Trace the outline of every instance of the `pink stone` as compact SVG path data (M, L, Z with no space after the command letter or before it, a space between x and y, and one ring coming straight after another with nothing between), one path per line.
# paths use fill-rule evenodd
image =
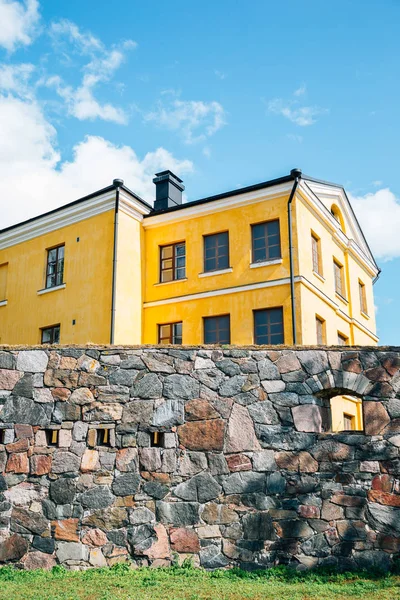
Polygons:
M173 550L179 553L195 553L199 552L200 548L199 540L197 535L195 531L190 529L180 528L170 529L170 535L171 545Z
M106 535L101 529L95 528L97 529L92 529L88 531L83 537L82 542L87 545L94 546L103 546L109 541Z
M6 472L25 473L29 473L29 467L28 456L26 452L16 453L10 455L7 462L6 468Z
M309 505L300 505L298 511L299 515L304 518L316 519L320 517L320 510L318 507Z
M16 439L25 438L29 438L33 437L33 429L31 425L25 424L15 424L15 435Z
M99 451L95 450L86 449L82 457L81 466L81 472L88 472L95 471L100 469L99 456Z
M377 475L372 479L371 486L373 490L377 490L387 492L391 492L393 487L393 479L390 475L386 474L381 474L383 475Z
M383 432L385 428L390 422L390 418L386 410L381 402L367 401L363 401L364 419L364 427L366 435L378 435Z
M0 389L5 390L12 390L23 374L19 371L6 369L0 369Z
M223 446L225 426L224 420L220 419L214 419L216 420L196 421L186 423L178 428L179 441L181 445L190 450L222 450Z
M158 524L154 526L157 538L157 541L153 543L151 547L142 553L147 556L151 559L161 559L170 557L170 552L168 536L167 532L163 524Z
M116 467L120 472L137 471L138 469L138 450L135 448L126 448L118 450L116 457Z
M234 404L228 423L228 427L225 446L225 451L228 453L236 453L248 451L257 451L262 449L255 434L253 421L250 417L247 408L238 404Z
M23 560L24 569L28 570L41 569L49 570L53 568L57 563L56 559L52 555L38 551L34 551L36 552L31 552L26 555Z
M243 471L247 471L251 470L252 466L251 461L247 455L241 454L230 455L226 456L226 460L230 471L233 472Z
M304 404L291 408L295 427L297 431L308 432L322 432L322 420L321 409L319 406L311 404Z
M30 471L32 475L40 476L49 473L51 470L52 461L52 457L48 455L32 455L30 459Z

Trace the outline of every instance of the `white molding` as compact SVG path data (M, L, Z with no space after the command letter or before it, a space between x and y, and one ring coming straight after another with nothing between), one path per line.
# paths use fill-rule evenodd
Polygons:
M241 206L268 200L286 195L292 189L292 182L269 187L254 191L241 194L218 200L191 205L192 203L187 203L182 209L148 217L142 222L145 229L153 228L165 223L177 222L189 219L195 216L205 215L223 211L227 208L236 208Z
M322 283L325 283L326 280L325 279L322 275L313 270L313 275L317 277Z
M175 283L184 282L188 280L188 278L186 277L182 279L175 279L170 281L162 282L158 282L154 284L153 283L154 287L162 286Z
M233 269L232 267L228 267L230 268L223 269L207 272L203 272L198 274L199 279L200 278L207 277L215 275L219 275L223 274L230 273L234 270Z
M253 284L249 284L235 287L218 289L206 292L202 292L169 298L161 300L146 302L143 304L143 308L151 308L151 307L190 301L205 298L249 291L257 289L261 289L290 284L290 278L283 278L281 279ZM301 280L296 276L295 281L297 282Z
M69 225L82 221L107 211L114 209L116 191L112 190L103 194L76 203L71 206L61 207L50 214L44 215L25 224L17 225L8 231L0 234L0 250L29 240L47 233L58 230ZM127 214L133 217L139 221L143 221L143 215L149 213L150 209L146 207L132 196L120 189L120 209Z
M0 301L0 307L5 306L8 304L8 300L2 300L4 301Z
M282 258L278 259L274 259L272 260L262 261L258 262L250 263L250 268L256 268L273 265L282 264Z
M45 294L59 290L65 289L66 288L66 284L64 283L57 286L52 287L43 289L37 291L37 295L41 295Z

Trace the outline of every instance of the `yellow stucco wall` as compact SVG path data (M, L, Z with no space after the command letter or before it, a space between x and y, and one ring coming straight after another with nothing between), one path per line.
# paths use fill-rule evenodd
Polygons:
M108 343L110 332L112 257L113 239L113 219L114 211L108 211L7 248L0 251L0 265L8 261L7 306L0 306L0 342L11 344L36 344L41 342L40 328L61 323L61 344L84 343ZM64 281L66 285L65 289L49 292L39 296L37 292L45 287L45 280L47 248L65 243ZM72 319L76 319L76 324L72 325Z
M362 402L360 399L350 396L337 396L331 399L331 408L332 430L334 432L345 430L344 419L345 414L353 417L353 430L363 430L362 406Z

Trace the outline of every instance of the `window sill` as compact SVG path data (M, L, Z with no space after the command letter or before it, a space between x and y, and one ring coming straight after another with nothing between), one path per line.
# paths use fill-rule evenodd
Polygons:
M188 278L185 278L181 279L177 279L165 282L159 282L153 285L156 286L162 286L170 284L178 283L179 282L183 282L187 281Z
M1 301L0 302L0 307L2 306L6 306L8 302L8 300L3 300Z
M59 290L65 289L66 288L66 284L64 282L63 284L49 288L47 288L37 291L37 295L41 295Z
M230 267L229 268L211 271L201 273L200 272L198 276L201 278L210 276L223 274L232 272L234 268Z
M274 259L265 261L255 262L250 264L250 268L256 268L273 265L282 264L282 258L278 259Z
M313 270L314 277L315 275L319 280L320 278L320 281L324 283L325 282L325 278L320 274L317 272Z
M344 304L348 305L349 303L347 299L342 296L337 292L336 293L336 297L341 300Z
M361 317L362 315L365 319L369 320L370 318L370 316L366 313L362 311L360 311Z

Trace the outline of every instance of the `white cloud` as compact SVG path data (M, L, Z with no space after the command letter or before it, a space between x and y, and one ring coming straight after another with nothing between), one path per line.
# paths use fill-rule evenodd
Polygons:
M32 97L32 93L29 84L30 79L35 69L32 64L22 64L18 65L0 64L0 90L9 93L14 93L25 98Z
M312 125L316 123L319 116L329 113L328 109L317 106L302 106L299 99L306 93L306 87L304 83L303 85L294 91L292 99L286 100L279 98L275 98L268 103L268 112L282 116L299 126L304 127Z
M159 102L155 111L150 112L144 115L145 121L151 121L164 128L179 132L182 136L185 143L190 144L205 140L209 137L213 135L222 127L226 124L225 117L225 111L221 104L215 101L208 102L200 101L183 101L178 99L174 99L168 104Z
M304 95L306 92L306 86L304 82L299 88L295 90L294 95L294 96L298 97Z
M363 196L353 196L349 194L350 200L367 240L376 259L384 261L400 257L400 199L395 196L391 190L387 188L383 188L373 193L369 193Z
M40 17L39 12L39 4L37 0L26 0L23 2L8 0L0 0L0 46L11 52L15 50L18 45L29 45L33 40Z
M122 41L119 46L107 49L101 41L89 32L83 34L74 23L67 20L63 20L52 25L50 33L54 43L55 48L62 52L64 57L70 60L68 52L76 53L80 56L89 58L89 62L84 65L81 85L75 87L67 84L58 76L49 77L44 83L49 87L53 87L57 93L66 103L68 113L80 120L93 120L97 118L121 124L127 123L129 117L124 110L109 103L99 103L94 94L94 88L100 84L109 82L116 71L124 61L126 52L136 47L136 43L131 40ZM65 49L65 42L69 43Z
M0 129L2 133L0 140L0 229L57 207L110 184L114 178L120 177L125 180L126 185L150 202L154 199L154 185L152 181L155 172L168 168L181 176L193 169L192 163L188 160L179 160L162 147L148 153L141 159L130 146L117 146L101 137L89 136L74 146L72 160L62 162L57 146L57 134L55 129L46 119L37 103L33 101L24 101L19 98L0 96Z

